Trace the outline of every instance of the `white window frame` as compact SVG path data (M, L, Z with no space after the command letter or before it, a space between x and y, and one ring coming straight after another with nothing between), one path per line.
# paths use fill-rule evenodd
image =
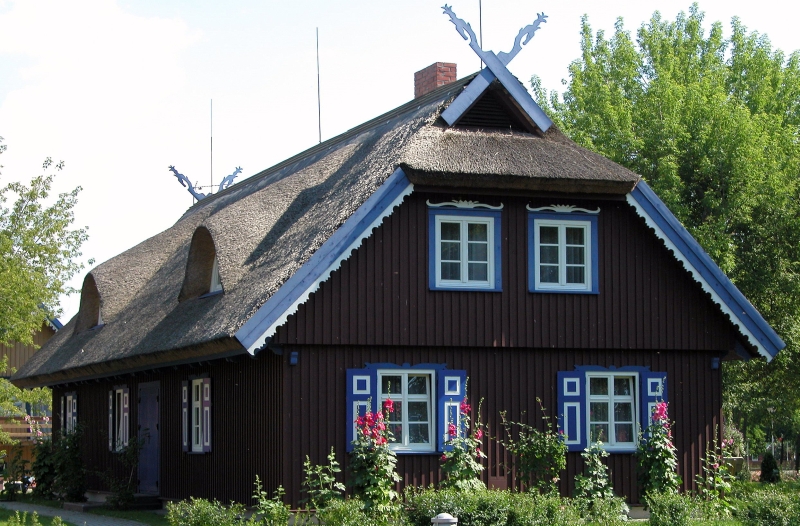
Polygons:
M435 214L435 281L436 287L451 288L482 289L495 289L495 244L494 237L495 217ZM441 250L441 223L457 223L461 225L460 248L461 280L442 279L441 274L442 255ZM468 280L468 224L487 224L487 280Z
M379 408L373 410L382 410L383 402L390 398L395 402L402 402L403 412L403 417L400 422L405 432L403 437L394 436L395 442L390 442L390 448L396 451L431 452L437 450L436 428L437 424L436 413L437 406L436 389L436 371L426 370L383 369L377 371L379 402ZM428 444L409 444L408 439L408 401L415 402L424 400L426 395L408 395L407 390L409 376L427 376L429 382L428 387L427 401L429 406L428 417ZM402 376L403 393L382 394L383 376ZM391 421L393 415L389 414Z
M77 397L73 394L65 395L66 411L62 411L62 418L65 418L66 422L65 429L68 434L75 431L77 423Z
M210 284L209 289L209 293L219 292L223 290L219 269L218 260L215 255L213 262Z
M203 379L199 378L190 381L190 405L189 403L190 416L189 420L190 426L189 432L190 436L190 452L203 452L204 423L203 412Z
M622 450L629 451L637 447L638 439L640 398L639 400L640 377L638 373L630 371L610 372L587 372L585 388L586 398L586 415L585 430L588 443L593 443L594 438L591 433L591 403L604 402L608 403L608 417L609 435L606 440L602 440L604 449L609 451ZM617 442L613 431L615 426L614 411L614 400L632 403L632 441L626 442ZM613 390L613 379L618 378L631 378L633 382L631 387L632 391L630 396L615 396ZM590 384L592 378L606 378L609 382L609 395L591 395Z
M118 388L113 390L113 408L112 412L113 418L113 445L114 451L122 451L128 442L129 428L129 411L124 410L130 402L129 397L129 393L125 393L126 388Z
M535 281L534 288L539 291L551 290L556 291L592 291L594 278L592 274L593 264L592 258L593 254L592 225L591 221L574 219L562 220L539 218L534 218L533 224L534 232L534 259L535 263L534 276ZM558 227L558 259L559 279L558 283L541 282L541 275L540 228L543 226L548 227ZM566 230L568 228L582 228L584 233L584 283L566 283L567 272L566 253Z

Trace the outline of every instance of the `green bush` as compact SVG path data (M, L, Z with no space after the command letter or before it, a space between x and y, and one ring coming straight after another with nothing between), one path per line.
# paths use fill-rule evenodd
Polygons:
M650 511L650 526L684 526L690 524L690 520L692 513L692 503L689 497L678 493L668 492L651 492L644 497Z
M53 489L56 476L56 463L54 445L52 439L48 437L37 441L33 447L33 452L34 460L32 464L32 472L36 480L36 485L34 489L34 494L46 499L54 499Z
M771 489L767 491L757 492L750 494L747 499L742 501L738 517L745 526L800 526L800 496L796 493L783 493Z
M75 430L57 437L54 447L54 459L55 475L53 485L53 491L60 499L70 502L82 502L86 500L85 494L87 490L86 472L81 454L81 442L83 431L82 426L78 425Z
M230 507L226 507L217 501L210 501L193 497L188 501L183 501L175 503L167 502L167 520L171 526L237 526L241 524L240 520L245 508L240 504L232 503Z
M768 451L764 456L761 466L760 482L767 482L771 483L780 482L781 478L780 471L776 461L772 453Z
M400 525L403 523L397 519L400 515L399 510L395 513L383 514L379 514L365 510L364 503L357 499L353 499L343 500L335 499L330 501L326 507L317 510L317 518L321 526L361 526L368 525L379 526ZM427 523L430 525L430 518Z
M579 514L569 501L556 496L542 496L535 493L531 494L492 490L481 490L466 492L452 490L412 489L406 492L406 517L410 526L429 526L432 517L440 513L448 513L459 519L459 526L566 526L578 524L582 522Z

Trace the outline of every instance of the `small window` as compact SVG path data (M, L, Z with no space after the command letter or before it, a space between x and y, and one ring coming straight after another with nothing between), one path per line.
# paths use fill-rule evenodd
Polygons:
M211 276L211 280L209 289L209 293L213 293L222 291L222 285L219 270L218 259L215 257L214 259Z
M589 402L588 435L590 442L602 441L610 448L635 448L637 426L635 406L636 400L635 394L636 376L630 375L598 374L588 374L588 398Z
M71 433L75 431L77 427L77 395L74 391L66 394L61 398L61 418L62 432Z
M182 411L183 445L184 451L196 453L205 453L211 451L211 410L210 378L198 378L187 382L183 382L182 393Z
M500 240L500 212L489 211L455 210L436 209L430 211L430 287L435 290L456 290L460 289L497 291L501 289Z
M129 388L124 387L116 387L109 392L109 412L108 416L109 420L109 450L114 451L120 451L128 445L129 433L129 417L130 403Z
M565 219L563 214L529 214L529 288L533 292L597 293L598 256L597 249L597 216L589 216L584 219Z
M207 228L201 226L196 229L191 241L188 254L183 284L177 300L182 301L198 298L217 293L223 292L222 274L219 264L215 242L211 234Z

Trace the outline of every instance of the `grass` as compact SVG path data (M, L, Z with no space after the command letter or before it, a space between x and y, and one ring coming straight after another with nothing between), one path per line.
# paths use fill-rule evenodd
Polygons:
M169 524L165 515L158 514L152 511L135 510L127 511L114 510L106 508L94 508L88 511L93 514L118 518L130 520L139 522L153 526L168 526Z
M9 524L8 520L13 516L15 512L4 508L0 508L0 526L6 526ZM38 519L39 523L44 526L51 526L53 518L45 516L39 516ZM77 526L72 523L64 521L61 523L66 526ZM31 516L29 515L26 522L27 523L31 521Z

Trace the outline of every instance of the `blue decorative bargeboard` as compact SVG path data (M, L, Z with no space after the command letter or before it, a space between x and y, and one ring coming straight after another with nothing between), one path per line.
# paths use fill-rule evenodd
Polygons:
M199 191L199 186L195 187L186 176L178 172L174 166L169 166L170 172L171 170L182 186L186 187L189 192L199 201L211 195L210 193L206 194ZM242 172L242 167L236 167L233 173L223 178L218 188L218 191L222 191L232 185L234 180L238 174Z

